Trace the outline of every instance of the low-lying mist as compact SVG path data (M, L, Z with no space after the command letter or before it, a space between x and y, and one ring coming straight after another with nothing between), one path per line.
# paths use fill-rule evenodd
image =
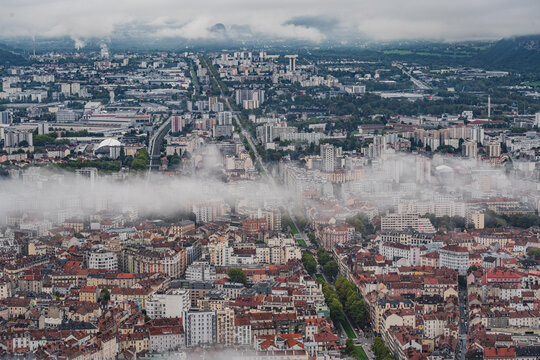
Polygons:
M302 193L297 189L263 178L257 181L247 180L226 182L203 172L190 176L168 176L155 173L149 175L130 176L120 181L111 176L99 176L92 180L67 172L53 172L40 168L30 168L21 172L21 176L0 180L0 224L4 224L10 214L19 215L24 214L33 220L48 219L54 223L61 223L60 219L79 218L102 211L136 214L135 218L167 218L190 213L194 202L221 198L233 208L238 204L251 208L264 208L269 205L280 206L290 210L301 211ZM399 201L416 201L431 200L442 197L462 201L500 196L513 197L537 209L537 204L532 198L537 192L538 183L524 173L499 166L488 166L474 160L437 155L432 158L405 154L391 154L382 161L378 160L364 167L362 178L330 189L330 193L321 191L321 196L343 204L351 197L362 197L370 200L373 206L381 208L381 204L376 202L381 196L392 197L391 206L397 206ZM310 202L310 206L317 206L318 201L305 200ZM315 186L323 186L320 181L314 181Z
M39 169L33 169L19 178L10 178L0 182L0 221L5 221L6 216L16 213L25 213L37 219L44 217L51 219L57 218L57 213L62 212L64 218L81 217L101 211L135 212L142 217L149 215L168 217L182 212L189 213L194 202L215 199L222 199L233 206L239 199L246 200L250 205L262 207L269 203L282 203L291 195L282 188L263 181L244 181L227 183L208 177L174 177L157 174L146 176L133 176L123 180L114 180L108 177L98 177L92 180L68 172L54 173Z

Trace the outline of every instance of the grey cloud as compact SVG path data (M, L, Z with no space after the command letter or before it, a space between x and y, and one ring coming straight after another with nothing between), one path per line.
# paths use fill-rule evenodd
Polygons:
M310 28L315 28L322 32L326 33L331 31L335 29L339 24L339 20L335 18L321 15L319 16L298 16L288 20L283 24L288 25L302 26Z
M73 173L53 173L39 169L32 169L33 173L42 180L32 183L24 183L19 179L0 180L0 226L9 214L28 211L41 216L45 215L55 217L58 212L67 211L73 216L86 216L102 206L111 209L131 208L137 210L141 215L155 213L166 216L174 214L183 209L189 209L192 202L216 198L221 198L232 204L241 198L253 202L267 201L280 203L293 196L287 190L265 182L224 183L207 177L199 178L172 178L154 174L149 181L144 177L133 177L123 183L105 178L100 178L93 184L77 178ZM216 164L217 153L204 159L207 169Z
M196 2L181 0L16 0L2 0L2 12L7 15L0 24L0 37L33 36L69 36L75 39L114 37L120 30L123 34L129 29L138 36L157 37L175 37L189 39L214 39L226 35L237 38L272 39L291 39L315 42L363 36L373 40L427 39L461 40L474 39L492 39L517 35L540 33L540 0L460 0L448 1L416 0L410 3L399 0L337 0L333 1L311 0L277 0L270 2L239 0L201 0ZM222 24L217 32L216 24Z

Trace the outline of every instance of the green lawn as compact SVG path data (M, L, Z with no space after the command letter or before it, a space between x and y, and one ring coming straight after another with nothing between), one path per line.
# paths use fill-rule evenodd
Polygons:
M314 276L316 276L316 278L324 281L324 278L322 274L318 273Z
M291 233L294 235L299 234L299 232L297 228L294 223L290 217L290 214L289 217L289 226L291 230Z
M413 54L413 52L409 50L404 50L395 49L391 50L385 50L384 49L383 54L390 55L409 55Z
M307 247L307 245L303 239L296 239L297 242L300 246Z
M369 359L362 346L355 346L356 350L356 358L360 360L369 360Z
M438 52L430 52L420 51L418 52L409 50L397 49L393 49L391 50L385 50L384 49L383 54L388 55L409 55L428 56L432 56L443 57L441 56L456 58L470 57L470 55L464 53L460 54L447 52L436 53Z
M356 336L348 321L345 320L341 322L341 324L349 339L354 339L356 338Z
M197 77L193 69L193 67L190 67L190 74L192 79L193 87L194 85L195 94L199 93L200 92L199 85L197 79Z

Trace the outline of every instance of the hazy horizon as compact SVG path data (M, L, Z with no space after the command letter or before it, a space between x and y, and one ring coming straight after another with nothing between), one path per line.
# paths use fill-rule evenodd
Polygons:
M344 45L365 42L410 40L455 41L482 40L495 40L508 37L540 33L540 2L531 0L465 1L448 2L416 1L403 6L402 2L390 1L381 2L340 0L336 2L308 1L256 3L239 0L225 2L207 1L188 3L183 1L159 0L151 2L119 0L112 2L98 0L91 2L76 2L64 0L43 1L29 0L20 1L8 0L3 2L3 12L7 15L0 25L0 39L23 37L59 38L70 37L79 47L83 47L89 39L99 39L103 41L120 40L163 41L171 40L225 42L261 42L278 41L289 42L300 41L317 45L329 42Z

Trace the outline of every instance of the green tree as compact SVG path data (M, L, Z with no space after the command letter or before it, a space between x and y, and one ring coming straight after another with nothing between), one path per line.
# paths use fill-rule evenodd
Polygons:
M529 248L527 252L528 255L532 258L536 260L540 260L540 249L538 248Z
M345 299L345 300L341 301L345 304L345 308L348 313L352 308L354 304L355 301L360 300L360 296L358 294L355 289L349 289L347 292Z
M131 163L131 169L135 171L143 171L147 169L148 164L144 160L139 158L135 158Z
M358 214L352 217L347 218L346 221L350 225L354 226L355 230L356 231L366 235L374 234L375 233L375 229L372 223L371 223L366 215L361 213L358 213Z
M326 250L322 247L318 249L317 252L318 261L321 266L324 266L327 262L331 260L330 256L329 255Z
M340 300L340 301L344 302L346 301L348 292L351 290L355 291L356 289L355 285L351 282L347 280L344 276L338 276L336 280L335 285L336 291Z
M148 166L149 162L149 156L148 152L146 148L142 148L138 150L137 150L135 158L133 160L130 165L131 169L138 172L146 170Z
M57 136L57 134L53 132L54 133L40 135L36 134L33 135L33 145L36 147L42 147L49 144L54 144L56 140Z
M356 352L356 348L352 339L350 338L349 337L346 341L345 348L345 352L350 356L355 356Z
M120 152L118 160L121 162L119 163L124 163L126 157L124 148L123 145L120 149Z
M330 310L330 315L333 321L336 323L340 322L345 320L345 316L341 302L335 297L333 297L328 304L328 306Z
M500 216L495 212L491 210L489 210L484 213L485 228L492 228L503 227L507 226L507 222Z
M365 233L365 229L366 229L365 225L361 218L357 216L353 216L355 217L350 217L346 219L346 222L354 227L357 232Z
M176 153L170 157L169 162L169 166L172 168L176 168L181 162L181 158Z
M233 268L229 270L227 274L229 278L232 282L246 284L247 282L247 277L245 273L241 270L236 268Z
M146 148L141 148L137 150L136 154L136 158L140 158L147 161L149 160L149 154Z
M101 290L100 295L101 302L105 303L106 305L110 299L110 291L107 289L105 288Z
M353 301L351 305L349 306L348 311L350 315L356 323L360 325L364 325L367 321L367 312L364 301L360 298L358 297L357 299Z
M502 218L508 225L520 228L528 228L536 226L540 226L540 217L534 214L503 214Z
M317 268L317 264L315 259L310 253L306 252L305 251L302 255L302 260L304 267L309 274L312 275L316 272Z
M330 259L323 267L323 269L325 273L329 278L334 279L337 275L339 271L339 269L338 265L335 261L331 260Z
M356 323L360 325L364 325L367 321L367 313L364 302L360 295L358 293L355 284L344 277L339 275L335 283L336 292L341 302L344 306L344 309Z
M377 360L393 360L393 357L389 350L386 346L383 341L380 337L375 337L371 348Z

